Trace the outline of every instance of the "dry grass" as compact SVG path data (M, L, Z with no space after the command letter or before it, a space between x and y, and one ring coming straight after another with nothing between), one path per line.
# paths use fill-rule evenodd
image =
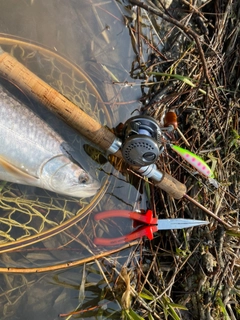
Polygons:
M145 80L142 111L160 120L166 110L175 110L178 115L179 126L192 151L202 156L214 169L216 178L221 185L217 190L203 178L193 174L193 170L170 152L165 154L159 161L159 166L187 185L189 195L190 195L233 227L233 233L228 232L219 224L191 203L183 201L176 201L154 189L153 208L164 217L189 217L199 219L209 219L209 226L182 231L162 232L152 243L144 243L141 254L141 259L137 259L129 265L135 265L137 283L135 289L141 296L146 298L148 308L137 298L133 299L132 307L144 318L153 319L234 319L240 319L240 278L239 237L234 234L234 230L239 230L239 206L240 184L239 172L240 156L239 115L240 109L239 98L240 70L239 31L240 5L238 1L192 2L182 1L174 8L175 2L167 9L162 6L162 2L148 1L148 6L139 1L130 1L135 7L137 15L133 30L142 30L141 23L147 19L152 22L151 35L152 52L147 63L143 63L144 58L141 54L141 39L136 33L136 48L138 48L138 64L133 73ZM157 41L156 33L161 34L160 20L166 29L166 36L162 39L163 49L160 56L154 45ZM195 87L190 86L183 81L176 79L175 74L190 78ZM170 139L186 148L185 143L176 132ZM169 77L160 75L169 73ZM145 39L147 34L140 34ZM158 3L158 8L154 4Z

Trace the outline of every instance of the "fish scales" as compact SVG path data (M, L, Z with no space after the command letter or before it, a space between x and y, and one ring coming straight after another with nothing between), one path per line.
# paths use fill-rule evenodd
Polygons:
M44 162L48 160L51 156L55 156L63 153L61 146L64 140L58 135L44 122L38 117L33 114L29 109L12 97L0 86L0 124L1 128L0 130L1 134L0 138L1 148L1 155L9 160L14 165L24 169L29 173L35 176L38 176L39 170Z
M0 165L0 179L8 181L38 186L56 192L74 196L87 196L95 194L100 184L95 180L79 166L72 161L67 154L66 148L67 144L62 137L58 134L46 123L36 115L22 103L19 101L0 85L0 156L2 159L2 165ZM59 179L59 188L57 181L57 176ZM50 184L52 179L54 185ZM72 176L72 186L71 183L71 174ZM17 169L21 170L18 173ZM62 171L59 169L63 167ZM64 190L64 183L66 185Z

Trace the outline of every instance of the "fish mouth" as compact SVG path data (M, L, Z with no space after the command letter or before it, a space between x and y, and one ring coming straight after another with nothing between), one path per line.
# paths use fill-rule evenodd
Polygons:
M91 182L78 184L72 186L64 189L64 194L67 194L74 197L83 197L84 198L94 196L100 188L101 187L100 183L96 180L95 179L91 179ZM80 195L81 193L81 196Z
M75 184L65 189L67 191L71 193L71 194L76 193L76 194L79 193L79 189L82 188L83 191L84 189L84 192L89 194L89 196L91 196L93 195L100 189L101 185L97 180L92 177L87 173L85 171L79 175L78 179L78 183Z
M87 173L81 169L84 172L81 172L77 179L70 179L69 183L68 180L67 175L66 175L61 179L59 181L59 177L58 173L60 172L56 172L56 176L57 180L53 176L51 180L52 184L52 187L57 191L54 191L60 193L74 197L83 198L94 196L100 188L100 184L97 180L92 177ZM60 182L60 181L62 181L62 186Z

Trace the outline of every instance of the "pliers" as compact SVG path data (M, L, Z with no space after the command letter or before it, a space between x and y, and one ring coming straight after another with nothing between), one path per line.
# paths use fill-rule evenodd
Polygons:
M163 230L180 229L209 224L209 222L200 220L177 218L179 219L160 219L154 218L151 210L147 210L145 214L133 211L123 210L111 210L98 213L94 216L94 220L101 220L109 218L120 217L131 219L138 222L144 224L131 233L120 237L114 238L100 238L96 237L93 242L97 245L106 246L112 246L121 244L129 242L136 239L141 238L145 236L150 240L152 240L154 236L153 233L159 230Z

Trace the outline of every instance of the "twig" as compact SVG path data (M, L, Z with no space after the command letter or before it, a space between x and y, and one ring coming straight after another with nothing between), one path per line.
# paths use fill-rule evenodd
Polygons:
M215 99L217 100L219 108L223 115L223 110L220 102L211 82L208 71L207 64L202 47L200 42L199 37L194 31L175 19L152 7L148 5L147 5L142 2L138 0L130 0L129 2L142 8L160 17L166 21L175 25L180 29L183 30L186 35L191 37L196 43L202 63L204 72L206 79L209 84L212 91Z
M196 201L192 198L186 194L185 193L184 198L185 198L193 203L204 211L209 215L219 222L220 223L225 226L225 228L229 230L233 229L233 227L231 226L216 215L211 211L206 208L198 202Z

